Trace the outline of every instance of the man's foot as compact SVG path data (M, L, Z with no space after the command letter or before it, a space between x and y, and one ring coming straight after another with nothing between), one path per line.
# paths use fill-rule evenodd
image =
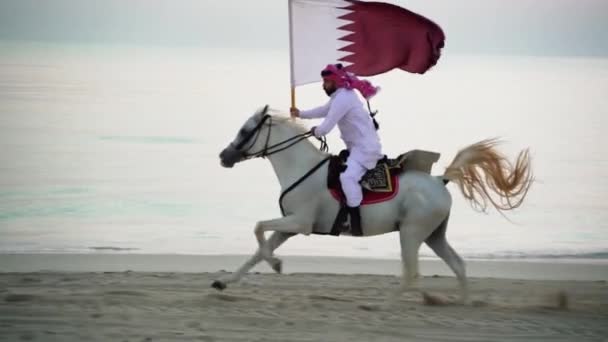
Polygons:
M352 236L362 236L363 234L362 232L359 206L355 207L351 207L347 206L347 208L350 218L350 222L351 232Z
M362 236L361 222L360 215L359 206L355 207L350 207L346 205L341 207L336 217L332 230L330 234L335 235L339 235L344 232L348 232L350 229L350 234L353 236Z

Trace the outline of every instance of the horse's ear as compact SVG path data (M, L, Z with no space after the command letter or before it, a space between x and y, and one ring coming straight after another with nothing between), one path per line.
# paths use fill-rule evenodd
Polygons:
M267 105L265 105L262 111L262 116L266 115L268 111L269 107L268 103Z

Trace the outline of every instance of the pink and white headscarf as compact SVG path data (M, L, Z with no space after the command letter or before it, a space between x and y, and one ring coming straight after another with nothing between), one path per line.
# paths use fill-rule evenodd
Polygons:
M367 100L376 95L380 89L380 87L374 86L368 81L359 79L352 73L349 72L344 69L341 64L328 64L321 72L321 76L325 79L333 80L338 88L343 87L347 89L357 89L362 95Z

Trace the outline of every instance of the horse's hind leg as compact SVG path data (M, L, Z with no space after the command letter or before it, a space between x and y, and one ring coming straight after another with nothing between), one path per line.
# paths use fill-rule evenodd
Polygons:
M221 278L213 282L212 287L221 290L225 289L229 283L237 282L250 270L263 259L261 249L258 249L254 255L248 260L234 273L226 277ZM267 241L268 247L273 251L276 249L289 238L295 235L295 234L276 232L271 235ZM277 260L279 263L269 261L270 266L276 271L280 273L280 259L272 258Z
M401 287L403 291L414 284L418 275L418 270L419 266L418 259L419 248L422 243L422 239L420 239L420 230L416 227L410 224L402 224L400 227L400 239L402 262L402 278Z
M449 219L449 214L435 231L425 240L426 244L447 264L456 275L460 285L462 302L467 304L468 300L468 289L465 265L462 259L448 243L446 237L447 224Z

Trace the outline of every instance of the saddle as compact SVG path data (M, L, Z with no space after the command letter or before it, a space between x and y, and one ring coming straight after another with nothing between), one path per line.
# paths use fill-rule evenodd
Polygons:
M363 198L361 206L379 203L390 200L398 194L399 188L399 177L402 173L415 170L430 174L433 164L438 161L440 154L435 152L420 150L412 150L399 155L395 158L389 158L386 156L378 161L376 167L366 172L360 181L363 191ZM362 232L361 227L350 227L350 223L345 224L346 217L348 216L344 195L339 178L341 173L347 168L346 164L349 154L348 150L343 150L337 155L330 156L327 180L328 189L333 197L341 204L341 208L338 213L332 230L330 235L338 235L343 232L348 231L354 236L361 236Z

